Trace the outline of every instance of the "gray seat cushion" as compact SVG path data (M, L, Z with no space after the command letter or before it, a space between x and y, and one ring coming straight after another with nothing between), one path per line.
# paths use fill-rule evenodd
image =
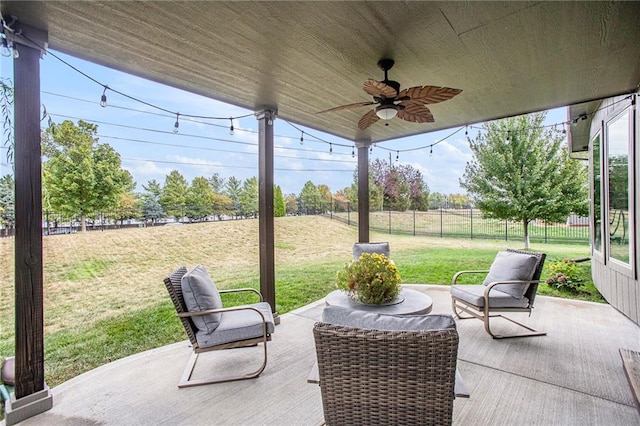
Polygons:
M390 247L388 242L376 242L372 243L355 243L353 247L353 258L357 259L364 253L374 253L383 254L387 257L390 257Z
M393 331L419 331L447 329L451 328L455 329L456 325L451 315L408 315L404 316L394 315L386 315L358 310L344 308L339 306L329 305L324 308L322 318L322 322L343 326L363 329Z
M203 348L241 340L256 338L263 336L263 325L262 318L257 312L248 309L235 311L223 312L218 326L213 332L207 332L203 330L199 330L196 334L196 339L199 346ZM267 323L267 333L270 334L275 330L272 312L270 305L266 301L253 304L247 305L258 309L264 316Z
M484 293L487 287L483 285L452 285L450 288L450 294L472 305L482 308L484 307ZM517 299L508 294L495 289L497 286L490 291L489 305L493 308L527 308L529 301L525 296Z
M502 251L497 254L483 283L485 286L494 282L507 281L528 281L532 279L538 260L537 256L521 253ZM513 284L500 284L494 288L513 297L518 299L523 297L530 284L523 285Z
M184 275L181 281L181 287L186 308L190 312L199 312L211 309L220 309L223 307L220 295L213 281L209 276L203 265L198 265ZM221 319L221 313L214 313L208 315L191 317L195 326L200 330L206 333L211 333L218 327Z

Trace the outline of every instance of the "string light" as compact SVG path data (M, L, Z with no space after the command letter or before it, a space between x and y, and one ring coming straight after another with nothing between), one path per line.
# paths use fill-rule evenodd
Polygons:
M100 106L102 107L106 107L107 105L107 99L106 92L108 88L109 87L105 85L104 88L103 93L101 97Z
M304 143L304 131L301 132L300 141L300 145L303 145Z
M566 127L566 123L562 123L563 127L562 132L563 135L566 135L567 134Z
M468 139L468 125L466 125L465 128L465 135Z
M372 154L373 152L373 145L370 145L369 153Z
M508 130L507 133L506 141L507 143L510 142L510 130Z
M179 113L176 113L176 120L174 126L173 132L176 133L178 133L179 129Z
M329 152L331 156L333 152L333 150L332 143L329 144L330 146Z
M433 145L431 145L430 148L430 153L429 151L430 157L433 153Z
M400 161L399 160L399 151L396 151L397 155L396 156L396 162Z
M233 118L230 118L230 123L229 134L233 136L234 134Z
M356 146L352 147L352 151L351 155L353 159L355 156L355 147Z

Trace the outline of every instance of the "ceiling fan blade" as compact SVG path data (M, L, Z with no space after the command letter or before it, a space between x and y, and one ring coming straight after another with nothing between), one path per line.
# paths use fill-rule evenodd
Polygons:
M413 103L409 102L408 104L404 103L405 107L404 109L399 109L398 112L397 117L403 120L411 122L422 123L427 123L434 122L434 118L430 110L426 107L418 103Z
M360 130L364 130L368 127L376 122L380 119L377 115L375 109L373 109L368 112L362 116L358 123L358 126Z
M396 89L390 86L383 82L378 81L371 79L369 79L364 82L363 86L363 90L370 95L375 97L392 99L396 97L397 93Z
M423 104L433 104L448 100L462 92L462 90L447 87L429 86L416 86L401 91L398 95L398 97L409 96L411 100Z
M375 102L367 101L369 102L362 102L344 105L328 109L323 111L317 112L317 114L335 111L358 108L369 105L373 105L377 103Z

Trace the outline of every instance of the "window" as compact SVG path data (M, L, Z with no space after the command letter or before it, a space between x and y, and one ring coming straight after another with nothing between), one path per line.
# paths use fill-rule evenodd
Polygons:
M603 252L602 229L602 218L601 182L601 160L600 133L592 141L592 168L593 172L592 189L593 211L592 216L592 242L594 250L601 253Z
M629 127L629 110L626 111L607 123L607 154L608 176L608 210L609 232L609 257L617 260L626 264L630 264L631 255L630 232L629 224L631 200L631 191L629 186L630 162L629 140L630 136Z

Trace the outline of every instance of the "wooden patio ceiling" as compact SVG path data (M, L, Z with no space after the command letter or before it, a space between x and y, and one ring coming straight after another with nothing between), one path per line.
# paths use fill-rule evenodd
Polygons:
M276 110L280 118L357 142L376 142L606 97L635 90L640 82L640 3L630 2L270 2L144 1L2 1L2 16L16 15L20 22L47 31L50 48L119 70L256 111L267 108ZM451 100L430 106L436 123L415 124L400 120L380 121L362 132L356 124L368 107L322 114L315 113L339 105L372 100L361 88L365 78L384 79L376 63L385 56L397 61L389 76L404 86L433 85L462 89L462 93Z

